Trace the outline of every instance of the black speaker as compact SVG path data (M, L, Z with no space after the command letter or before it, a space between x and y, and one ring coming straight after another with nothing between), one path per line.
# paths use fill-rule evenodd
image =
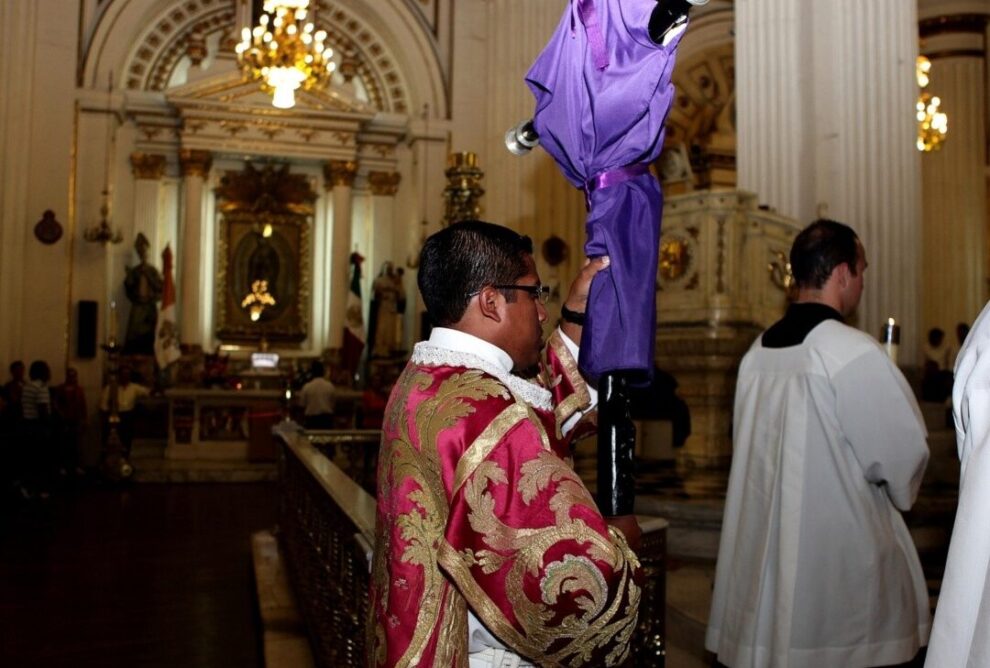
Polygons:
M80 300L78 304L77 317L77 357L86 359L95 358L97 350L97 334L98 302L89 300Z

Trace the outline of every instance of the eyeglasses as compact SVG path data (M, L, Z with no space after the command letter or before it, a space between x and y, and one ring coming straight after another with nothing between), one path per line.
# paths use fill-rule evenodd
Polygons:
M500 284L490 285L490 287L501 290L521 290L526 292L535 300L544 305L548 303L551 291L549 286L540 284L532 285ZM468 295L470 298L480 294L479 290Z

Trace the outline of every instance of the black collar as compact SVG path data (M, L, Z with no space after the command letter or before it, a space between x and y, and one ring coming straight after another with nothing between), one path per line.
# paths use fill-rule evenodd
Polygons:
M827 320L844 321L840 313L830 306L816 302L792 303L782 319L770 327L762 336L761 343L765 348L782 348L800 345L811 331L818 325Z

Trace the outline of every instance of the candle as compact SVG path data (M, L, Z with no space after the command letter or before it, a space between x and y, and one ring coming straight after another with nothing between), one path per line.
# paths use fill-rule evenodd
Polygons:
M894 364L897 364L898 351L900 334L900 326L896 324L895 319L890 317L882 328L880 340L888 356Z
M113 347L116 345L117 321L116 306L115 300L111 300L110 304L109 313L108 346Z

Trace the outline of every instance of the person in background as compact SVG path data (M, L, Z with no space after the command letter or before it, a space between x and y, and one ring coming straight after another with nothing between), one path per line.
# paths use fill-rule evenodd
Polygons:
M14 489L19 494L20 490L21 449L19 445L19 425L22 418L21 397L24 384L25 366L23 362L18 360L9 365L11 379L0 388L0 466L4 467L0 473L0 481L5 487Z
M71 367L66 369L65 382L54 389L53 394L55 413L59 420L60 440L60 473L83 475L84 471L81 466L80 443L88 422L87 404L84 392L78 381L78 371Z
M20 444L22 459L21 493L25 498L35 495L43 499L48 498L52 484L52 475L55 458L53 443L51 402L49 384L51 373L47 363L39 359L31 363L29 370L29 381L23 386L21 398L22 414Z
M953 354L945 340L945 332L939 328L933 328L928 332L927 341L923 349L922 400L936 402L944 402L952 392L952 377L951 359Z
M326 378L326 369L321 361L313 361L310 370L311 379L300 390L297 395L298 399L304 410L304 417L303 421L305 429L332 429L334 425L335 398L336 394L335 386Z
M738 374L733 421L733 456L722 526L706 647L730 668L861 668L896 665L912 661L929 639L930 621L928 590L916 548L901 513L911 510L919 491L929 455L924 422L911 387L874 338L844 323L860 302L867 265L864 249L852 228L834 221L817 220L796 236L789 257L798 293L782 319L759 336L742 360Z
M123 363L118 369L117 384L117 409L120 421L117 427L117 431L123 449L122 454L125 459L129 459L133 441L134 425L134 411L139 398L150 396L150 389L135 382L131 368ZM111 409L110 384L108 383L103 389L100 406L105 421L109 417ZM109 433L107 428L105 434Z

